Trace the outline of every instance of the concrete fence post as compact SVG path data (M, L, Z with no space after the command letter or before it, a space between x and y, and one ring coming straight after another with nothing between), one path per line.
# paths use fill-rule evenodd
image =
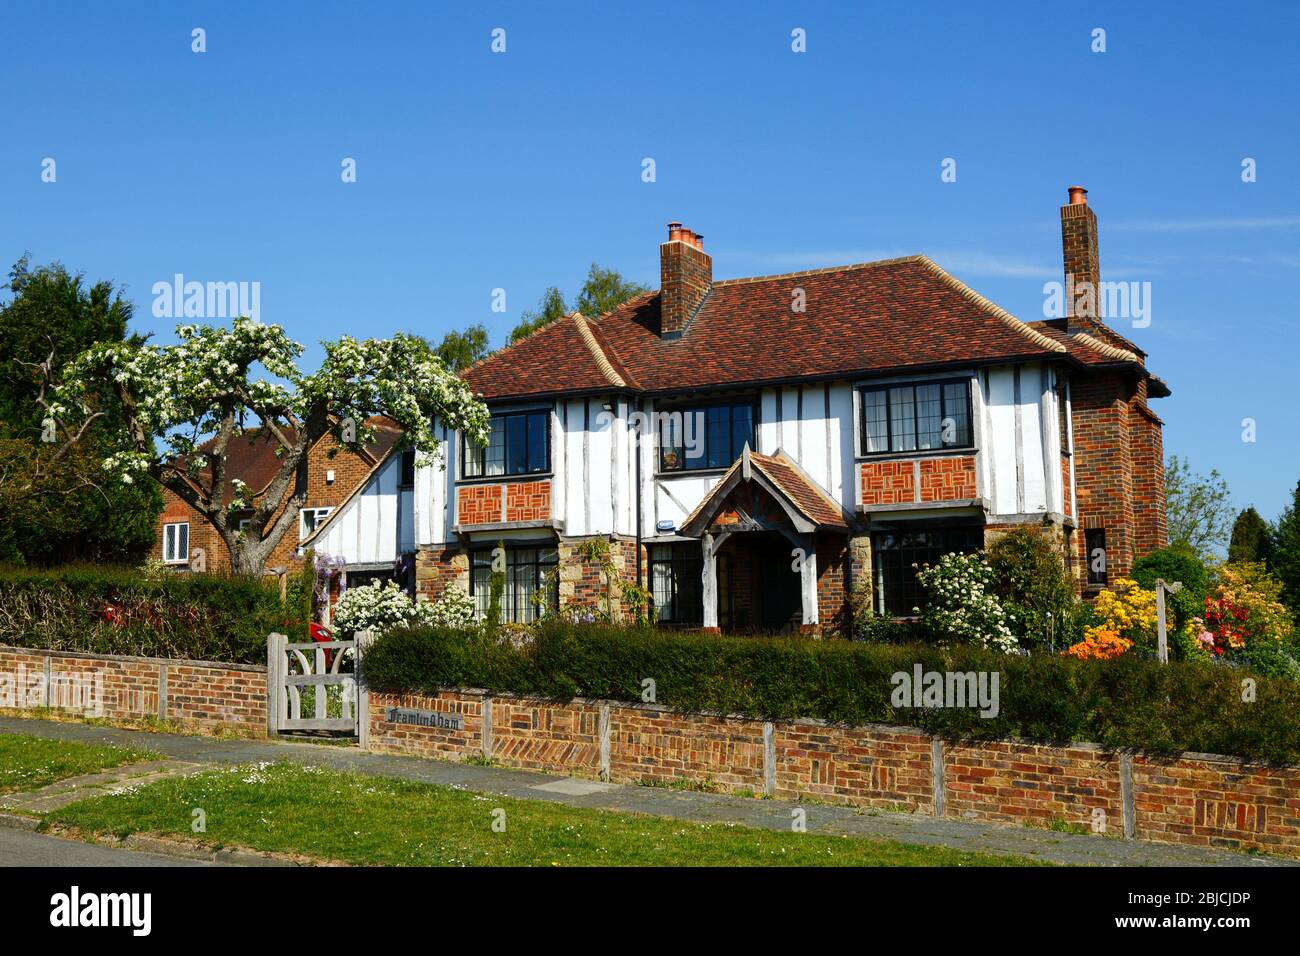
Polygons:
M610 778L610 752L611 748L610 741L611 734L610 729L610 706L607 701L600 704L598 727L599 737L599 759L600 763L599 776L602 781L608 782Z
M945 751L943 739L931 737L932 788L934 817L944 817L946 810L945 771Z
M1122 808L1123 834L1126 839L1133 839L1136 831L1136 814L1135 797L1132 778L1132 754L1124 753L1119 758L1120 791Z
M160 721L166 721L168 709L168 666L165 662L159 663L158 686L158 697L157 716Z
M481 733L480 748L483 757L488 760L492 759L493 748L492 706L493 698L491 694L485 693L481 698Z
M769 796L774 796L776 791L776 756L774 723L765 721L762 728L763 739L764 781L764 793Z
M356 645L354 667L354 679L356 695L355 706L356 710L358 745L361 750L367 750L369 746L370 714L369 688L364 671L364 659L376 636L370 631L362 631L355 635Z
M286 635L274 632L268 635L267 650L267 693L266 697L267 715L267 728L268 736L275 736L278 731L280 718L284 708L284 687L283 680L287 639Z

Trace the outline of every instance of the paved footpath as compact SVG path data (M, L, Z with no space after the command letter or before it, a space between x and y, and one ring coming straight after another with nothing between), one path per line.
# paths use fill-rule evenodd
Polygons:
M606 783L521 770L358 751L350 746L279 741L226 739L153 733L80 724L0 717L0 733L18 733L52 739L140 748L156 752L170 762L168 769L256 762L292 761L383 777L404 779L524 799L549 801L574 807L639 813L703 823L730 823L772 830L789 830L793 803L708 793ZM873 838L987 853L1016 855L1067 865L1162 866L1296 866L1300 861L1225 851L1067 833L1011 825L980 823L918 814L867 810L805 802L807 832Z
M221 864L211 862L191 860L113 847L107 847L81 841L0 827L0 867L174 867L217 866Z

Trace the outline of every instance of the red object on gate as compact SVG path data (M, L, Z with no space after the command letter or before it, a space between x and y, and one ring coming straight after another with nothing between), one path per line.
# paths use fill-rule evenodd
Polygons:
M333 632L328 628L322 625L312 622L309 626L309 633L311 638L314 642L323 643L330 642L334 640ZM334 649L325 649L326 667L328 669L332 668Z

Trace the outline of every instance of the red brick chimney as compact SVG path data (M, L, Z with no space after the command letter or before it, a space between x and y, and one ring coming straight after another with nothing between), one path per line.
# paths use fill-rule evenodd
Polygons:
M1069 202L1060 208L1065 279L1066 285L1067 330L1093 332L1102 325L1099 304L1100 286L1097 220L1087 201L1087 188L1072 185L1068 190Z
M703 252L702 237L677 222L668 223L669 239L661 245L661 310L660 335L666 338L679 337L709 292L712 282L712 261L710 256Z

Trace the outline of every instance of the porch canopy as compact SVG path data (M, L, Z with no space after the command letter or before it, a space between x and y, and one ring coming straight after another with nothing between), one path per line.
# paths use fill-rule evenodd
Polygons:
M779 449L771 456L754 453L746 443L741 455L684 521L679 530L682 535L701 538L703 554L703 627L718 628L717 550L731 535L748 532L779 532L792 542L790 572L799 571L803 626L818 625L816 533L823 532L845 535L851 532L850 519L841 506L789 456Z

